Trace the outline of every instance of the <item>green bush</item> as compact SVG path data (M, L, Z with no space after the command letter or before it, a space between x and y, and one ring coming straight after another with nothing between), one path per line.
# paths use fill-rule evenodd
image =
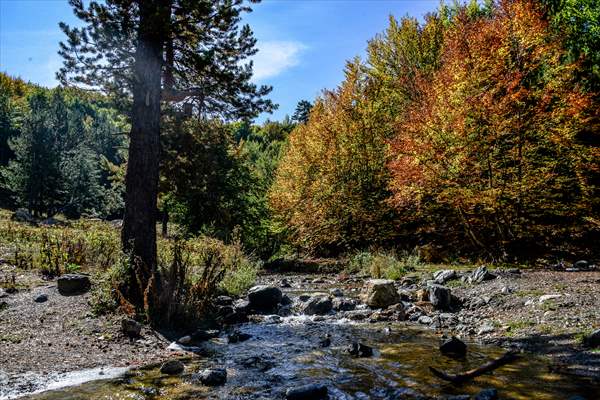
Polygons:
M352 273L364 273L369 275L374 278L382 278L395 280L399 279L408 272L413 271L423 265L422 261L417 254L409 253L404 253L399 257L393 252L383 252L379 251L375 252L363 251L354 255L350 260L348 264L348 270Z

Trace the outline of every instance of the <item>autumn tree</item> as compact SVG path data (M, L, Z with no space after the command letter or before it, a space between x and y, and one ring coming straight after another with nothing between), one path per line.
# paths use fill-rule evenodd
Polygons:
M258 87L251 82L252 64L243 62L256 52L255 40L249 26L240 26L241 13L251 10L240 0L195 1L183 0L109 0L103 2L91 1L86 8L82 0L69 0L75 14L85 24L81 28L60 24L68 38L59 51L65 62L58 75L62 83L80 85L108 93L127 111L131 121L129 151L126 178L126 203L122 233L122 248L133 256L129 282L124 289L125 297L138 309L144 305L144 295L150 282L157 292L161 289L156 267L156 216L159 170L161 103L171 103L201 115L218 115L228 118L252 117L258 113L272 108L271 102L263 97L270 91L270 87Z
M399 126L392 147L394 158L390 164L395 205L400 209L410 207L422 213L435 230L444 236L447 243L464 248L467 242L480 253L496 259L521 254L526 248L530 253L555 238L591 229L597 217L593 211L599 192L587 178L600 167L598 149L578 143L576 136L597 112L591 96L577 83L579 62L564 63L565 50L560 38L552 34L544 15L535 1L500 1L488 17L472 19L464 12L458 14L445 36L442 67L432 76L418 77L416 82L422 95Z

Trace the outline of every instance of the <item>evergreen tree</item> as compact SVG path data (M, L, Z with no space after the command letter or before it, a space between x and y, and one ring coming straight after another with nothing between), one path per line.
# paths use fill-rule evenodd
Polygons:
M159 157L161 102L186 103L185 109L191 109L202 115L221 115L225 117L252 117L258 113L272 108L272 102L263 98L270 90L269 86L258 87L251 82L252 64L242 62L256 52L254 35L248 26L239 27L242 12L251 10L240 0L195 1L183 0L109 0L101 3L93 0L86 9L82 0L69 0L75 13L86 25L81 28L72 28L63 23L61 27L68 37L67 43L60 43L64 64L58 75L63 83L72 83L98 87L123 99L134 100L128 108L131 124L129 151L126 178L126 203L122 233L123 248L135 258L138 268L132 269L129 284L123 289L127 298L138 308L152 305L144 301L144 294L152 278L155 290L160 290L156 266L156 215L159 173Z
M305 100L298 101L295 111L292 117L292 121L299 123L305 123L309 120L310 112L313 106L309 101Z

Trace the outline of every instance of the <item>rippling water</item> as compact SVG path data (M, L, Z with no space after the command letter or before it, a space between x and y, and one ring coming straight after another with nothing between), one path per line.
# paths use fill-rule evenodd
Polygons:
M550 372L547 360L526 354L518 361L458 387L441 381L431 375L427 367L432 366L456 373L472 368L504 353L500 348L470 344L468 356L461 360L445 357L438 352L439 338L427 331L402 324L360 324L331 320L315 322L310 317L288 317L279 324L248 324L240 327L241 331L253 334L253 339L237 344L226 344L224 338L214 340L197 349L198 353L185 360L186 370L182 376L174 377L161 375L157 368L131 371L119 378L95 381L29 396L33 399L201 399L266 399L281 398L288 387L321 381L329 386L331 399L390 399L412 390L430 396L457 394L472 394L489 387L497 388L502 399L567 399L578 394L590 400L599 398L600 386L598 382L562 376ZM193 372L207 367L226 367L228 374L227 385L217 388L208 388L194 381ZM345 349L353 341L360 341L376 348L376 354L369 358L352 358ZM318 342L328 333L332 335L332 346L324 349L320 348Z

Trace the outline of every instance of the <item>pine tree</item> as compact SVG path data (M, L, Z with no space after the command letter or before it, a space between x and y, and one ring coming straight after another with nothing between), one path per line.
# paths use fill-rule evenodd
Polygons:
M60 45L65 64L58 75L62 82L96 87L116 96L128 109L131 120L129 152L126 176L126 203L122 233L123 249L133 255L138 267L132 269L128 287L124 289L126 297L139 309L144 303L143 295L152 279L158 286L156 270L156 217L159 171L161 102L175 104L203 115L219 115L230 118L251 117L262 111L273 109L272 102L263 98L271 89L265 86L258 87L251 82L252 64L242 62L256 52L254 35L248 26L239 26L242 13L251 9L240 0L108 0L104 2L92 1L86 9L82 0L69 0L75 13L86 25L81 28L72 28L62 22L61 27L69 39Z
M294 113L292 117L292 121L299 123L305 123L309 120L310 112L313 106L309 101L305 100L300 100L297 105Z

